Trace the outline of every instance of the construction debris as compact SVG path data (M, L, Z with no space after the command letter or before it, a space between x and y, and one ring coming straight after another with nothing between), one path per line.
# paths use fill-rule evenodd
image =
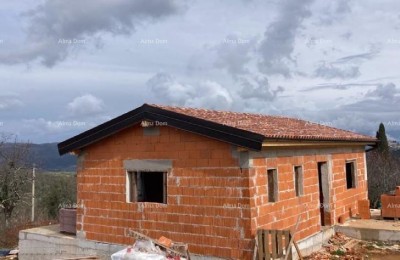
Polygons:
M162 236L158 240L154 240L138 232L130 230L129 234L137 240L134 245L122 250L117 252L111 256L112 260L127 260L131 259L140 260L162 260L166 259L177 260L190 260L190 256L186 244L179 243L175 243L171 240L167 238Z
M0 260L11 260L18 259L18 251L19 253L18 249L10 250L4 250L0 249Z
M159 243L169 248L170 248L172 244L172 240L169 239L163 236L161 236L158 240Z
M313 253L304 259L329 260L333 259L344 260L360 260L367 259L372 256L375 256L371 259L384 259L388 256L398 256L400 260L400 245L381 242L377 241L373 242L371 241L369 242L350 238L341 233L337 233L324 245L322 250Z

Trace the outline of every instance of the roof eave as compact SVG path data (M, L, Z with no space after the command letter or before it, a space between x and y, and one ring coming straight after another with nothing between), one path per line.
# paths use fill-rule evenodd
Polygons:
M254 150L261 150L264 136L259 134L220 124L190 116L170 111L149 105L145 104L140 107L102 124L64 141L58 144L59 155L62 155L75 150L79 150L134 125L139 123L143 120L148 120L164 122L168 125L176 128L205 136L225 142L238 146Z
M264 147L288 147L299 146L297 147L305 146L309 147L310 146L374 146L376 143L376 141L370 140L339 140L341 139L335 140L323 140L313 139L283 139L276 138L272 139L265 139L262 145Z

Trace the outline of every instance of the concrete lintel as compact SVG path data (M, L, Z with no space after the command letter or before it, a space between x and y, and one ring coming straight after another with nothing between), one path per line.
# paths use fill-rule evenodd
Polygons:
M124 168L128 171L160 171L162 172L167 171L172 168L172 160L150 160L152 159L144 160L133 159L131 160L124 160Z
M273 147L265 148L265 150L259 152L253 151L249 151L250 159L257 158L267 158L284 157L293 156L316 155L324 155L328 154L347 153L364 152L364 148L360 146L354 147L323 147L319 148L311 147L307 148L299 147L290 147L286 148L278 147Z

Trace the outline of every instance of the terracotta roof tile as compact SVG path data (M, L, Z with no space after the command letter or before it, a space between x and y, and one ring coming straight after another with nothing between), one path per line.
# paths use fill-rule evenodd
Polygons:
M242 113L201 109L178 107L155 105L152 104L151 106L201 119L233 127L262 135L269 139L287 139L310 140L316 140L320 141L324 140L331 141L356 141L375 142L378 140L373 137L356 133L303 120L288 117L264 115L260 114Z

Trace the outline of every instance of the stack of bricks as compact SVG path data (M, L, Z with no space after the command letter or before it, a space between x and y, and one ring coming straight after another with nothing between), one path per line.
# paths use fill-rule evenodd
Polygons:
M382 203L381 213L382 217L387 218L400 218L400 186L397 186L395 190L395 194L394 195L390 194L382 194L381 197L381 205Z
M361 219L369 219L371 218L370 209L370 201L368 200L360 200L359 199L358 204L359 215Z

